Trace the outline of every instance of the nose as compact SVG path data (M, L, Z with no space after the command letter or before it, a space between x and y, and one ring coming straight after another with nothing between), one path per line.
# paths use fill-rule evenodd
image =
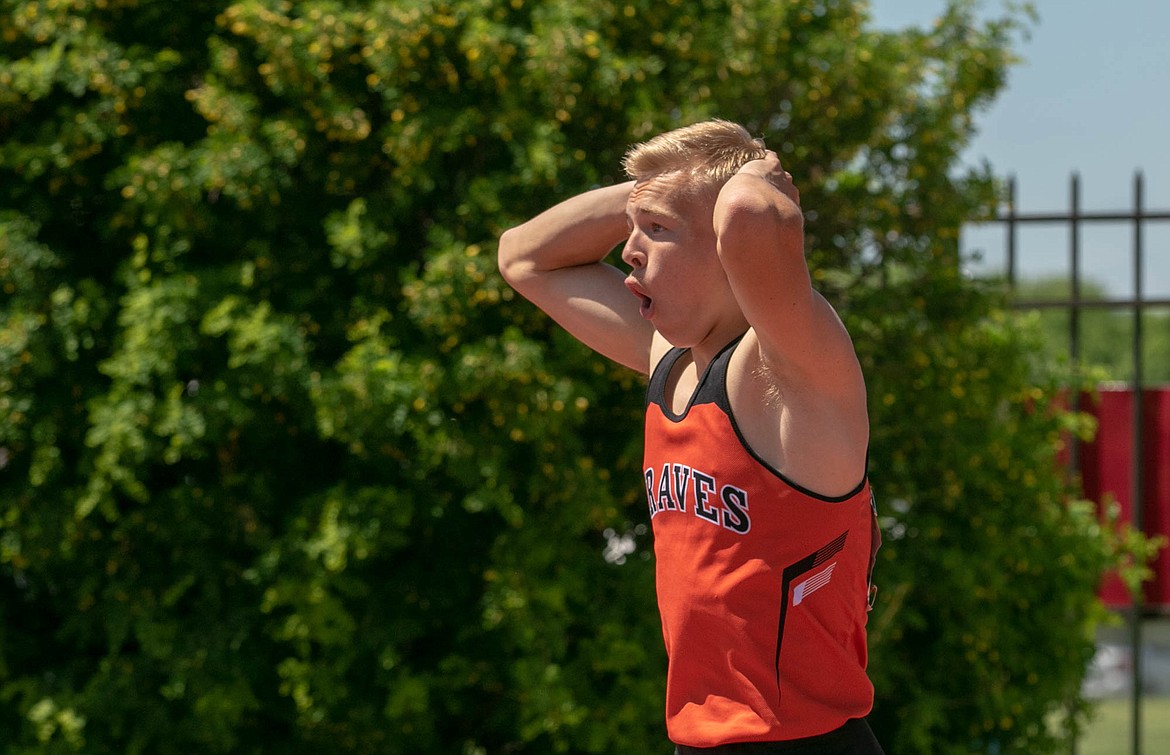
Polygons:
M645 254L641 249L637 237L639 232L635 229L628 238L623 248L621 255L622 260L632 268L637 269L645 266L646 259Z

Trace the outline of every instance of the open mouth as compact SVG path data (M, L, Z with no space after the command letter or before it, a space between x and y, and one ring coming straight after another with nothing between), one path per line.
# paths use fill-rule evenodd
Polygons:
M643 318L649 319L653 314L653 299L647 295L635 279L631 278L625 279L625 284L628 290L636 297L641 300L640 313Z

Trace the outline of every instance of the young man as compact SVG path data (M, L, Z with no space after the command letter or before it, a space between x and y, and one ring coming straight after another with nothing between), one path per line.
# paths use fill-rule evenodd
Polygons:
M864 719L872 707L873 689L866 675L866 624L873 557L879 541L866 471L868 432L865 386L851 340L831 306L813 289L804 256L800 195L774 153L736 124L715 120L671 131L630 149L623 164L633 181L576 195L502 235L499 245L499 269L508 282L587 346L648 376L644 473L655 544L657 593L668 657L666 720L677 753L881 753ZM621 241L628 275L602 261Z

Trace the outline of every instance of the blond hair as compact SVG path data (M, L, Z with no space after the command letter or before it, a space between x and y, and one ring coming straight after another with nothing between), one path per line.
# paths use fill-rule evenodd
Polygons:
M688 194L714 194L746 163L766 156L766 147L761 139L754 139L743 126L726 120L712 119L660 134L645 142L634 145L625 154L622 164L628 176L638 181L667 175L680 177L679 189Z

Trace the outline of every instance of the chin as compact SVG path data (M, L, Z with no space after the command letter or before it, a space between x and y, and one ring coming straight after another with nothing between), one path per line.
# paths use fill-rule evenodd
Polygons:
M686 334L659 329L658 332L671 346L679 348L693 348L701 339L696 337L692 334Z

